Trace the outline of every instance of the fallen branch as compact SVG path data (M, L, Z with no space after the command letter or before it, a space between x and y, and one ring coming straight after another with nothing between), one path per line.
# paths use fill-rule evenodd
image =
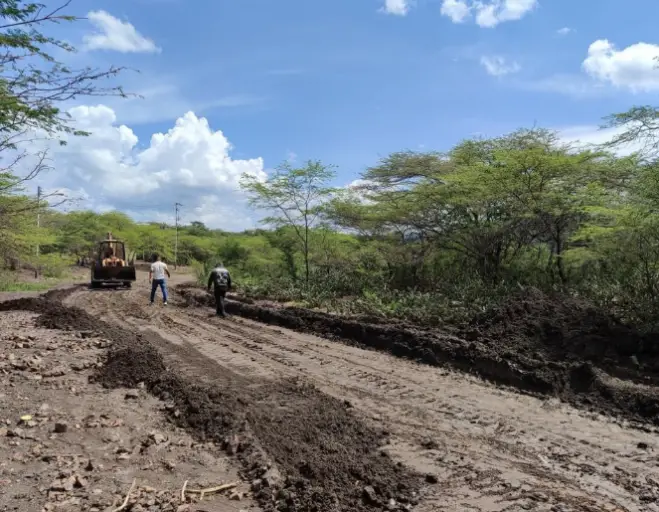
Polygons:
M181 501L184 505L186 502L185 493L188 482L188 480L186 480L183 485L182 489L181 490Z
M239 484L236 482L232 482L234 483L229 483L220 485L215 487L211 487L202 489L188 489L187 492L190 493L200 494L200 502L206 494L211 494L235 488Z
M119 512L123 510L127 507L130 496L136 484L136 479L134 479L122 505L112 511L113 512Z

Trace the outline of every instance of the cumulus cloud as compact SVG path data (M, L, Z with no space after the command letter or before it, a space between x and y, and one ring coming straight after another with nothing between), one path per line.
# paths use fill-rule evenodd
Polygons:
M105 105L75 107L69 111L77 127L92 133L87 137L69 137L65 146L53 145L49 148L54 170L40 177L41 185L49 189L65 189L75 192L74 196L84 200L83 206L95 209L119 209L144 220L170 219L175 201L184 203L184 219L192 220L199 219L214 227L233 230L251 227L254 223L239 187L241 174L247 173L262 179L266 178L262 158L236 159L231 158L232 146L222 131L212 129L207 120L189 112L178 119L173 127L166 132L152 134L147 146L143 146L131 128L117 123L115 112Z
M362 179L357 179L352 181L343 187L343 194L346 199L356 200L364 204L372 204L372 202L369 198L369 186L373 184L371 181Z
M566 143L569 143L576 147L585 148L602 145L611 142L615 137L621 135L626 128L620 127L602 129L595 125L582 125L578 126L565 127L557 130L560 140ZM615 147L615 153L620 156L627 156L635 152L642 151L644 146L642 141L637 141Z
M517 62L508 60L501 56L482 56L480 60L481 64L489 75L496 76L502 76L520 71L521 67Z
M621 88L626 88L634 92L659 90L659 69L657 69L657 59L659 55L659 45L650 44L642 42L631 45L621 50L617 49L613 44L605 39L594 41L590 46L586 58L582 64L583 70L592 77L602 82Z
M153 53L160 52L160 48L151 40L140 34L132 24L126 21L122 21L103 10L88 12L88 19L94 25L96 32L84 36L83 41L85 49L90 50L110 50L125 53Z
M405 16L409 11L410 4L410 0L386 0L382 9L385 13L401 16Z
M444 0L442 4L440 12L443 15L450 18L453 23L463 23L470 15L471 9L466 0Z
M617 94L623 89L634 93L659 91L659 45L640 42L619 50L610 40L602 39L594 42L589 46L587 54L581 65L582 73L566 74L559 74L531 81L517 83L521 88L540 91L562 93L578 98L586 98L590 99Z
M520 20L535 8L538 4L538 0L443 0L441 10L441 14L449 18L455 23L461 23L473 16L475 23L480 26L486 28L492 28L504 22Z

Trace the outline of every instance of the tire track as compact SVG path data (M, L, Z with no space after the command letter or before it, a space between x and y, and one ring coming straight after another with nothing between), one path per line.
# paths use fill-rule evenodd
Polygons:
M270 379L302 376L312 381L324 392L349 401L372 422L391 432L394 440L388 450L399 459L421 471L436 475L440 482L435 497L420 505L416 510L457 510L502 511L507 510L622 511L635 512L659 510L656 504L641 500L659 496L659 476L652 453L638 445L659 446L659 436L627 429L622 425L598 416L581 413L554 400L540 400L488 385L475 378L336 343L239 318L220 320L206 314L211 310L151 307L145 304L146 292L138 287L128 292L110 293L78 292L68 301L114 321L127 322L136 328L154 330L173 342L192 350L235 372Z

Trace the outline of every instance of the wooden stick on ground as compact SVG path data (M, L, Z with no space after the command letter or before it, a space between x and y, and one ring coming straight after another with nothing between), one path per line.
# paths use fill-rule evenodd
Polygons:
M136 479L134 479L130 488L126 496L122 505L112 511L113 512L119 512L123 510L127 507L130 497L131 494L136 484Z
M234 488L238 485L237 481L232 483L223 484L218 486L201 489L188 489L187 492L192 493L200 494L200 500L203 500L204 495L211 494L223 491Z
M186 499L185 495L186 489L188 482L188 480L186 480L183 485L182 489L181 490L181 501L184 505L186 503Z

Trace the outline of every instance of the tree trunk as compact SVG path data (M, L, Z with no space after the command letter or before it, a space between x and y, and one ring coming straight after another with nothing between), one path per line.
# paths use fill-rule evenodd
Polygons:
M556 225L556 234L555 238L556 248L556 263L559 277L563 286L567 285L568 281L568 277L565 271L563 259L563 249L562 230L560 225Z

